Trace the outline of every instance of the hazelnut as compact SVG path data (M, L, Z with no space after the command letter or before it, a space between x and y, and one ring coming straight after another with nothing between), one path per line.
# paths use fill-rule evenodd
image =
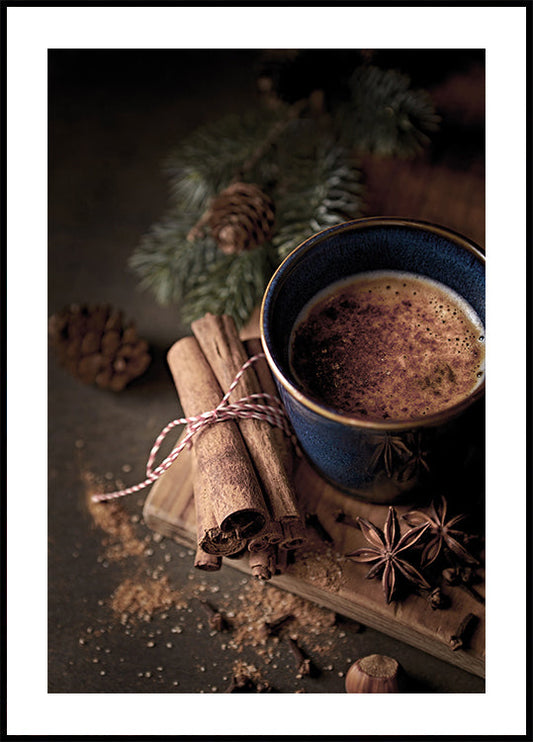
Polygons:
M347 693L394 693L399 692L398 677L400 667L396 659L386 656L374 654L359 659L350 666L346 675L345 686Z

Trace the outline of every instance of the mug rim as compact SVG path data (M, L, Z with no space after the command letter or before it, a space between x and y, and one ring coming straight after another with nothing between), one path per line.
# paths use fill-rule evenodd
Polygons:
M440 425L455 417L482 398L485 392L485 379L463 399L450 407L428 415L407 419L367 420L348 414L339 412L313 399L304 393L288 379L276 361L267 343L265 335L266 313L265 307L273 286L287 268L287 264L293 262L297 253L302 255L306 253L333 233L375 225L388 226L406 226L438 234L451 240L473 254L485 266L486 261L484 251L475 243L458 232L438 224L424 220L386 216L362 217L341 223L315 233L295 247L282 261L271 277L264 292L260 309L260 333L261 341L271 372L288 393L302 405L319 416L350 427L382 431L398 431Z

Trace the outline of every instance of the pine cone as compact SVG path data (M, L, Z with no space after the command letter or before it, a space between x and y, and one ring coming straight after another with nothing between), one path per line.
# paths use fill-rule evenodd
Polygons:
M219 247L225 254L233 254L254 249L271 238L275 215L274 202L257 185L240 182L232 184L219 194L211 204L208 216L208 223L213 236Z
M56 353L59 363L63 366L75 377L85 384L95 384L102 388L120 392L133 379L145 372L151 361L146 341L139 339L133 323L123 324L122 313L113 309L108 305L85 306L72 304L49 318L49 340Z

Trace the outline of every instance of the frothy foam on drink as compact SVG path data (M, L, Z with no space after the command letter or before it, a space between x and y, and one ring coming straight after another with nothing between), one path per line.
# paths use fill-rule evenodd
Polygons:
M292 373L306 394L340 412L372 420L396 420L420 418L453 406L464 399L482 382L484 375L484 328L478 316L469 304L455 292L437 281L417 275L392 271L374 271L347 278L328 287L315 297L301 312L292 331L290 359Z

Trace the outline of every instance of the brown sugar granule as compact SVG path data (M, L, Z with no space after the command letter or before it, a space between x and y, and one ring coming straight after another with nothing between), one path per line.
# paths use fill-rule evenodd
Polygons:
M232 616L233 634L228 646L240 652L246 646L255 648L259 655L271 661L284 629L290 629L290 635L297 640L301 639L309 650L321 654L329 651L331 645L327 640L335 629L335 613L298 596L264 583L254 581L245 585L239 597L242 607ZM279 635L272 636L266 625L285 615L291 615L291 620L280 630Z
M298 577L305 581L329 591L338 591L342 585L343 579L342 563L343 557L332 548L315 538L308 540L308 545L301 548L293 564L287 570L290 574Z
M271 692L271 685L263 679L259 671L254 665L238 660L233 664L232 679L225 692L229 693L238 692Z
M147 578L136 580L128 578L118 586L111 596L111 607L114 613L120 616L121 623L126 623L130 620L139 620L150 621L155 614L163 612L173 607L182 608L187 604L183 599L181 593L170 588L166 575L157 580Z
M104 491L105 485L101 482L90 472L82 472L82 478L86 487L88 510L96 526L102 530L108 536L102 541L107 550L105 554L108 559L116 561L131 556L139 556L145 553L146 543L138 538L130 517L121 504L117 501L95 502L91 499L94 494Z

